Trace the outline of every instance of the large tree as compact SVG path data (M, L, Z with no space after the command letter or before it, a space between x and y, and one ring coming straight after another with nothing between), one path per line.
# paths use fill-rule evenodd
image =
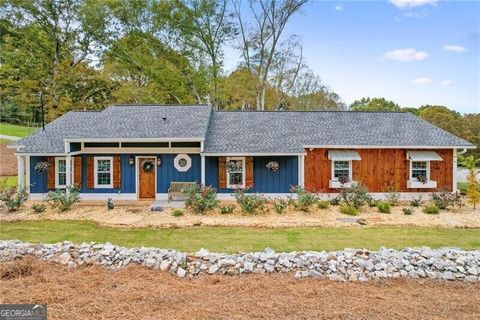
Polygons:
M241 0L234 1L235 14L238 21L239 31L239 46L244 62L245 67L255 76L256 80L255 86L256 104L257 110L265 110L265 98L272 66L274 62L276 52L281 43L281 37L290 18L301 9L308 0L286 0L281 2L274 0L247 0L247 4L242 4Z
M373 98L365 97L354 101L350 106L350 110L355 111L400 111L401 109L399 105L392 101L388 100L384 98Z

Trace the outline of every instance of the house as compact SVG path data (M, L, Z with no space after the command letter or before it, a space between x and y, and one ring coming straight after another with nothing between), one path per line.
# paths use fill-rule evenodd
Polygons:
M45 128L15 143L18 166L19 187L25 186L33 198L41 198L46 192L75 184L80 187L82 199L164 199L172 182L195 182L216 187L219 198L229 198L235 189L248 187L250 191L278 197L288 195L292 186L298 185L321 194L336 193L343 187L359 181L378 197L382 197L387 188L394 188L405 196L415 196L442 188L456 191L456 178L457 154L475 146L408 113L392 112L306 111L261 112L251 111L214 111L207 105L188 106L180 105L114 105L102 111L72 111L50 123Z

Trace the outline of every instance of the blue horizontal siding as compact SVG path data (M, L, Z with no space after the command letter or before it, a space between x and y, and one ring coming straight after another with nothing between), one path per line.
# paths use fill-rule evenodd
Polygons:
M254 177L253 182L254 186L250 190L250 192L267 193L286 193L290 192L291 186L298 184L298 157L292 156L269 156L265 157L254 157ZM205 184L216 188L218 193L231 193L235 191L232 189L218 189L218 157L206 157L205 163L206 169L206 177ZM279 172L272 172L267 169L266 164L270 161L275 161L279 163Z

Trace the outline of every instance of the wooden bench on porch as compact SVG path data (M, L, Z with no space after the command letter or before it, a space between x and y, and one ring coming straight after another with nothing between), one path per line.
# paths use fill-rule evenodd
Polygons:
M185 200L185 198L182 192L182 190L192 187L196 186L196 182L174 182L172 181L168 190L168 201L175 200Z

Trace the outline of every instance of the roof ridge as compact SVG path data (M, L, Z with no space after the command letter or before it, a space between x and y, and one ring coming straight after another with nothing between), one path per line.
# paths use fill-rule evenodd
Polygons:
M412 112L406 111L363 111L341 110L259 110L216 110L213 112L226 113L392 113L407 114Z
M180 106L184 107L186 106L191 107L206 106L210 106L207 104L160 104L149 103L145 104L113 104L108 107L133 107L152 106Z

